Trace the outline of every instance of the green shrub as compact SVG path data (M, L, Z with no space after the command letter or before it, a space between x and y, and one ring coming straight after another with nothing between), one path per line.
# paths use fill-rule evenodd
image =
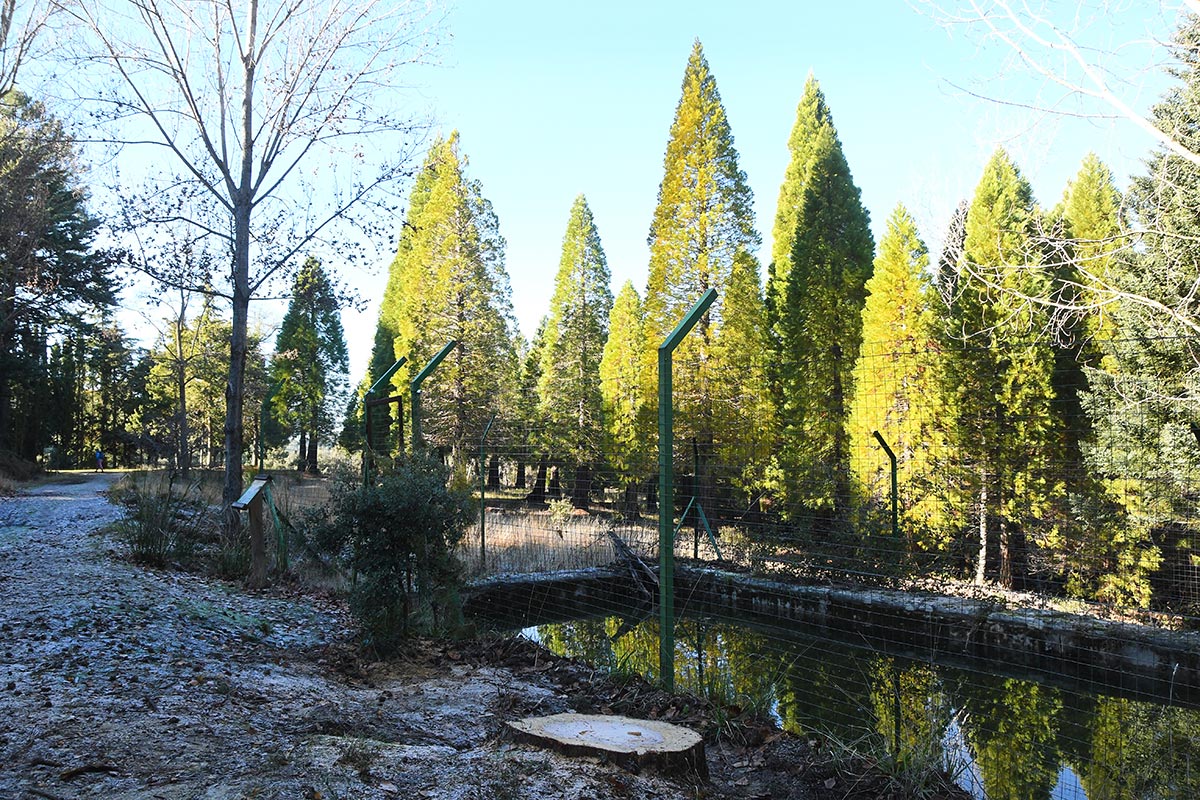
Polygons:
M183 562L190 560L194 553L199 535L202 514L195 500L191 498L191 487L178 492L172 479L163 491L154 491L147 486L132 482L123 487L119 496L121 501L132 508L130 514L117 525L118 532L130 548L131 558L137 562L160 567L173 560Z
M449 473L441 464L421 457L398 464L395 470L368 487L335 495L331 526L321 538L324 547L341 550L358 576L350 596L350 608L359 622L365 644L382 655L392 651L415 629L434 632L444 630L461 618L457 590L461 580L461 568L453 552L474 514L470 493L457 483L448 485Z

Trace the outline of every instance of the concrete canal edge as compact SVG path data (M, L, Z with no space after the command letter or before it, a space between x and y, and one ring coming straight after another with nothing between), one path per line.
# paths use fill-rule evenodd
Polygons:
M996 601L869 587L839 587L792 584L709 568L679 567L675 576L676 616L703 616L746 627L777 640L822 637L853 647L954 667L1150 702L1200 708L1200 634L1168 630L1043 609L1015 608ZM512 629L557 622L618 616L639 619L654 613L628 571L597 568L526 575L500 576L469 585L464 592L466 615L496 627Z

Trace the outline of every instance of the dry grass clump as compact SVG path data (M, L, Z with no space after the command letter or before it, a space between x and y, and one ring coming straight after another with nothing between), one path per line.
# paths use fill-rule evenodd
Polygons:
M29 481L41 475L43 471L38 464L22 459L10 451L0 449L0 493L5 485L13 486L17 483Z

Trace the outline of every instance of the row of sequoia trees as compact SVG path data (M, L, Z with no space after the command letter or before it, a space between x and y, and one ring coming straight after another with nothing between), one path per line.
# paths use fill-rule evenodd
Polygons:
M1124 197L1104 164L1090 155L1054 209L1039 208L1018 168L1002 150L990 157L973 198L959 207L934 266L907 210L896 207L877 250L825 99L815 78L808 78L788 145L792 157L781 187L765 284L761 286L752 198L713 75L697 41L687 63L649 236L649 275L643 296L628 282L614 298L596 224L582 195L571 209L549 314L528 346L515 334L499 224L453 135L433 145L419 174L382 306L367 387L402 355L409 361L393 380L397 390L451 338L460 343L427 384L423 431L454 463L465 466L488 419L497 414L491 449L517 453L506 465L520 488L536 466L530 494L545 497L547 468L571 478L575 503L584 505L598 475L625 489L626 512L655 471L656 347L704 290L717 288L720 298L675 354L676 454L711 516L761 521L810 548L856 559L881 559L890 477L874 435L877 430L898 457L901 541L889 540L891 567L936 564L972 578L1140 605L1156 600L1196 608L1194 477L1200 473L1192 285L1198 260L1200 169L1166 149L1155 153ZM1191 21L1179 34L1174 88L1154 111L1156 123L1195 152L1200 151L1200 62L1193 47L1200 25ZM353 406L348 431L359 430L359 413ZM494 458L489 470L494 485L501 471Z

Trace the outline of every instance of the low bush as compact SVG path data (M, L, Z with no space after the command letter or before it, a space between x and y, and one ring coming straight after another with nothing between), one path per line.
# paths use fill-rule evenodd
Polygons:
M194 499L194 486L177 487L174 480L170 480L163 488L135 480L126 479L113 489L113 496L131 508L130 515L117 524L117 531L129 547L131 558L137 562L160 567L170 562L187 562L192 558L199 540L205 508Z
M22 459L15 454L8 450L0 449L0 478L7 478L17 482L30 481L42 473L40 466L35 463Z
M457 590L461 582L461 568L454 552L475 512L470 491L461 481L451 481L448 470L439 462L424 457L403 461L391 472L368 486L334 492L331 513L309 533L314 546L347 564L357 575L350 593L350 607L360 626L364 644L382 656L391 652L412 632L441 633L460 622L461 612Z

